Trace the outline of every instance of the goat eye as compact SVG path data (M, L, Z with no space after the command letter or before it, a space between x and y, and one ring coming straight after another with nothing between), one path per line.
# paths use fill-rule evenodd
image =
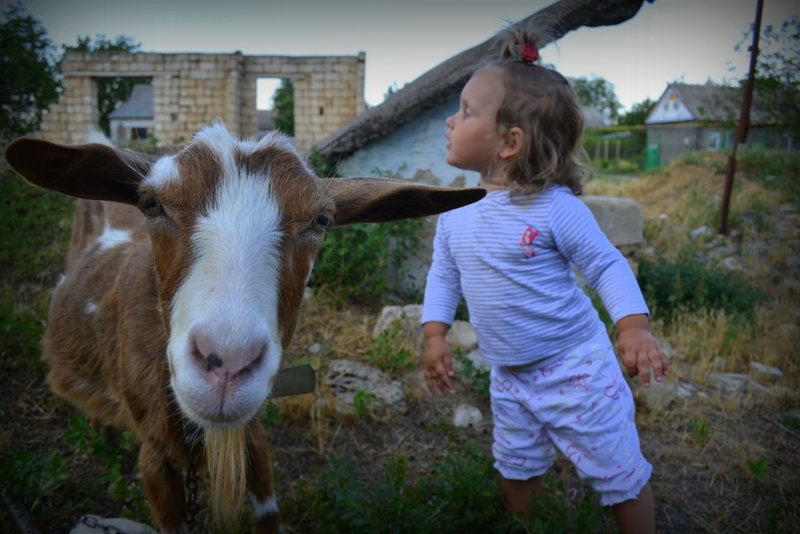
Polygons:
M312 229L317 232L321 232L325 231L328 227L330 225L331 221L329 217L321 214L316 217L312 223Z
M154 217L159 215L163 212L163 208L161 203L155 195L149 195L144 197L140 203L140 208L145 215L149 217Z

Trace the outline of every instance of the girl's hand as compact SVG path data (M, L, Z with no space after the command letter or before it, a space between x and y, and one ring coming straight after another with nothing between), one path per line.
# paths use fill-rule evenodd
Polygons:
M667 360L661 348L649 329L649 321L646 315L630 315L619 320L616 325L619 333L617 341L617 351L630 377L639 375L645 388L650 386L651 369L656 381L660 382L667 373L668 367Z
M423 370L426 383L430 393L434 395L438 393L447 394L453 389L451 379L454 375L453 366L453 354L446 340L447 325L443 323L430 323L425 324L423 328L426 348L423 357Z

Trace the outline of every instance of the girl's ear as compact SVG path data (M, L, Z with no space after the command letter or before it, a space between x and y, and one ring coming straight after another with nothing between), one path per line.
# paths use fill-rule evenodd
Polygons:
M499 156L502 159L508 159L514 157L520 153L524 145L525 137L523 130L520 128L515 126L506 131L504 135L504 144L500 147Z

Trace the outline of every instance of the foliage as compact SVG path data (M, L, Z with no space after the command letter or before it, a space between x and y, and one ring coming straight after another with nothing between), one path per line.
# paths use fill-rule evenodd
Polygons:
M26 508L36 515L40 514L44 497L49 494L55 493L64 488L69 480L69 475L65 465L58 451L50 451L42 455L20 449L15 449L11 458L0 462L0 486L11 495L20 499Z
M315 173L322 178L340 177L339 171L337 166L329 163L328 158L317 149L316 145L313 145L309 152L308 160Z
M710 434L710 428L707 420L702 418L695 421L690 421L688 425L692 432L698 444L702 446L706 444Z
M54 232L65 245L69 235L68 221L71 217L74 205L74 199L32 186L12 171L10 167L6 166L0 170L0 267L3 277L12 274L4 270L13 267L14 276L35 276L55 264L60 266L62 261L62 250L52 246Z
M111 77L109 78L95 78L97 90L98 108L100 115L99 125L106 135L110 134L108 116L130 97L133 87L138 84L150 84L152 79L145 77ZM137 52L140 48L142 43L137 43L131 37L120 35L112 41L102 34L97 34L93 42L90 36L78 37L76 46L64 45L64 52Z
M759 182L769 189L782 191L790 194L795 205L800 206L800 152L776 149L768 149L761 147L753 147L742 145L737 152L737 169L746 174L749 179Z
M601 77L580 77L571 80L572 86L581 105L588 106L593 106L605 114L614 122L618 119L621 104L614 90L614 85Z
M104 489L115 499L126 503L132 508L134 517L141 519L147 518L147 507L141 484L125 474L135 472L134 464L138 442L136 436L130 432L119 432L115 434L114 439L105 439L103 435L89 424L82 415L73 415L71 428L65 432L64 439L79 453L90 452L106 466L106 474L96 479L92 480L89 486L80 490L92 496Z
M282 418L280 414L279 406L273 400L267 400L261 418L263 428L268 432L269 432L281 422Z
M474 443L459 445L451 442L429 474L415 482L408 471L407 460L401 456L387 462L376 483L360 482L355 464L335 458L322 468L317 479L312 483L301 481L297 483L297 502L287 503L284 509L291 518L294 509L310 515L323 532L330 533L378 532L395 534L456 532L471 533L546 532L596 532L599 520L609 512L595 505L593 495L586 495L573 505L563 486L548 480L546 494L535 499L537 518L529 522L505 513L501 505L502 500L490 456Z
M772 25L765 26L761 32L755 84L756 101L759 108L767 113L772 121L785 125L792 133L795 139L800 138L800 17L793 15L790 19L783 22L779 28ZM748 33L735 49L740 50L752 41L752 34Z
M397 270L403 275L402 263L404 259L412 255L421 245L418 235L423 223L417 219L411 219L378 224L358 224L342 227L335 227L328 233L319 257L316 263L310 285L328 290L343 299L368 304L382 304L390 287L388 270Z
M656 104L657 103L649 98L647 98L643 101L633 104L630 111L625 112L620 115L618 125L637 126L644 125L647 116Z
M37 130L41 121L42 113L53 102L57 100L61 86L53 45L41 23L26 13L21 3L17 2L8 7L3 13L4 21L0 27L0 110L0 142Z
M584 134L584 146L588 155L592 160L592 165L602 170L623 174L629 174L637 172L643 168L644 163L646 139L646 130L642 128L621 129L620 127L590 128Z
M704 309L711 310L721 309L732 315L745 318L751 316L757 304L764 300L764 295L750 286L744 277L717 267L709 267L695 260L690 253L682 252L675 263L663 259L653 262L644 258L639 262L638 280L647 301L655 310L658 316L668 323L680 313Z
M44 285L49 289L55 282L53 275L61 270L64 250L69 237L70 227L69 223L75 201L66 197L34 187L15 174L7 165L0 168L0 278L3 282L0 286L0 356L9 357L6 361L28 362L35 366L41 365L39 341L43 333L49 295L46 291L33 295L29 288L36 285Z
M290 136L294 136L294 92L292 79L282 79L273 96L273 119L276 129Z
M459 365L457 374L462 379L469 383L471 392L484 399L489 401L490 395L490 371L476 366L469 358L460 354L456 353L455 358Z
M770 485L769 468L769 462L767 458L761 457L755 460L746 460L746 464L749 473L752 478L761 484L766 485Z
M354 394L353 401L353 406L357 417L360 418L366 416L370 411L376 400L374 395L362 389L357 389Z
M389 329L385 330L376 338L372 339L372 348L367 351L370 363L377 366L382 370L386 372L393 373L409 371L413 369L415 365L415 361L410 350L400 345L400 320L394 321Z

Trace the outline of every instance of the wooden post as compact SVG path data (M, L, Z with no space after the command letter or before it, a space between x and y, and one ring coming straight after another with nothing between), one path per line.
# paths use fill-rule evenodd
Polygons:
M756 16L753 28L753 43L750 49L751 54L750 59L748 78L745 87L741 110L740 119L737 127L731 154L728 161L724 192L722 200L721 215L719 233L727 236L728 230L727 225L735 171L736 167L736 157L739 144L745 141L750 124L750 114L755 77L756 62L758 54L758 47L763 5L763 0L757 0Z

